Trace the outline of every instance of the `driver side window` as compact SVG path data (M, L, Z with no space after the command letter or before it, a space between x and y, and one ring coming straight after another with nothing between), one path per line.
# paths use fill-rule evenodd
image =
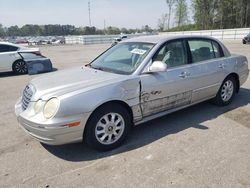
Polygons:
M166 44L162 46L160 50L156 53L153 59L153 61L161 61L164 63L166 63L168 68L181 66L187 64L188 64L187 52L184 44L183 41L179 40L177 41L167 42Z

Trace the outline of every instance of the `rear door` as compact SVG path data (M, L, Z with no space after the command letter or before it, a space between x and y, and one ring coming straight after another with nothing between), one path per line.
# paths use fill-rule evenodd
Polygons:
M192 96L192 102L194 103L208 99L214 97L219 89L222 82L225 76L224 69L226 65L224 63L224 55L220 46L216 41L208 39L201 39L198 38L194 39L187 39L187 45L190 50L190 54L192 63L192 67L190 70L190 78L193 83L191 87L193 91Z
M17 52L18 48L19 47L12 46L10 45L0 44L0 70L1 72L6 71L10 71L12 70L12 66L13 62L19 58L20 58L20 57Z

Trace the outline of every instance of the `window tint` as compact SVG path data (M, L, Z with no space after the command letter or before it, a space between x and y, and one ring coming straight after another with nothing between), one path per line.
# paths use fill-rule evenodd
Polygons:
M24 52L26 53L22 52L24 53L20 53L22 57L26 60L33 59L42 58L42 56L34 53Z
M196 40L190 40L188 41L191 52L192 57L192 61L195 63L196 62L204 61L216 58L222 57L222 53L221 52L220 47L218 44L218 43L208 40L203 40L200 39Z
M8 52L17 51L18 49L18 47L7 45L0 45L0 53L3 52Z
M218 43L213 41L212 43L213 47L214 53L215 58L218 58L223 57L223 54L220 47Z
M160 49L155 55L153 59L153 61L161 61L165 63L166 63L168 68L175 67L187 64L188 63L187 58L187 53L184 45L182 41L172 41L174 42L169 42Z

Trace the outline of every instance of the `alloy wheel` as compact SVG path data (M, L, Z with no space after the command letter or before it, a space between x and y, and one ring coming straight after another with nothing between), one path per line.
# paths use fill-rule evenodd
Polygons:
M95 130L95 134L96 138L101 144L108 145L116 142L122 135L124 131L125 127L125 122L123 118L120 114L116 113L108 113L101 117L96 126Z

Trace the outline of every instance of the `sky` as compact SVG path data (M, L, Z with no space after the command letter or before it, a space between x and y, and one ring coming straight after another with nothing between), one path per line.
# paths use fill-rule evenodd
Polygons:
M22 26L26 24L36 24L40 25L45 24L68 24L78 26L89 26L88 5L88 0L0 0L0 23L3 25L8 27L14 25ZM157 23L162 14L167 13L167 6L164 0L90 0L91 12L91 18L92 26L95 26L100 29L104 28L104 21L106 26L115 26L120 28L124 27L129 28L140 28L144 25L148 25L153 28L157 28Z

